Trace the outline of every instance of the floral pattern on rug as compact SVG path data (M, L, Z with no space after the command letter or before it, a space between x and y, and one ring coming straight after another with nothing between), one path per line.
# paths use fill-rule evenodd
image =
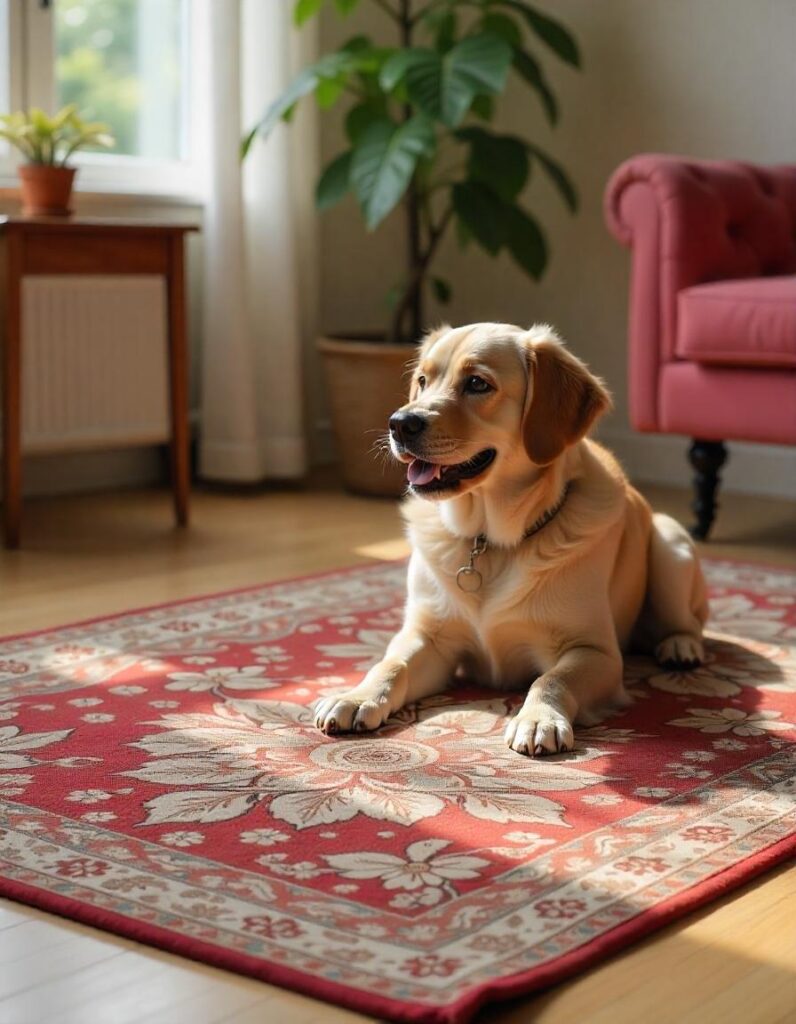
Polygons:
M0 889L12 896L165 945L287 985L298 971L305 991L396 1020L463 1020L483 988L509 978L526 978L566 956L590 954L607 936L678 899L719 891L728 871L737 879L796 834L796 574L714 560L706 564L713 609L705 665L691 672L669 672L645 658L628 658L626 678L633 706L598 725L577 731L574 752L533 762L506 747L502 730L523 696L473 688L455 690L402 710L376 734L327 737L313 728L310 707L317 694L347 688L375 660L400 619L405 566L380 565L145 611L0 642Z

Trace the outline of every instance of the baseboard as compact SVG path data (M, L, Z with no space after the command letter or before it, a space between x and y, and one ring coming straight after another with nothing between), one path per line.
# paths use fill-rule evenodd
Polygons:
M201 478L216 482L247 483L257 483L266 478L290 480L302 478L306 468L304 444L303 439L290 437L273 437L266 440L261 438L242 443L214 442L210 441L200 442L199 474Z
M335 464L338 460L331 423L329 419L316 420L312 448L312 460L314 465L321 466Z
M690 486L692 472L687 459L687 450L691 440L683 437L643 434L607 427L599 432L599 440L614 452L631 478L640 482L655 483L685 487ZM796 499L796 448L728 442L729 457L722 472L722 492L727 493L738 493L785 499Z

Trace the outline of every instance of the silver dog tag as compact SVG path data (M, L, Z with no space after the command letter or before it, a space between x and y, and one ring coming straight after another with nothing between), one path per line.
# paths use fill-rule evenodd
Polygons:
M473 593L480 589L482 582L482 577L479 571L471 566L464 566L458 569L456 576L456 581L459 588L463 591L469 593Z

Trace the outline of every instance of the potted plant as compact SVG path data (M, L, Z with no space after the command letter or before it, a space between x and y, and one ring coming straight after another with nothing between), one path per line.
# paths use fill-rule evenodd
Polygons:
M84 122L78 115L76 105L70 104L51 117L38 108L32 108L27 113L21 112L0 116L0 137L7 140L21 152L27 162L18 167L23 205L23 214L28 215L66 215L70 213L69 206L76 168L67 166L67 161L78 149L90 146L111 147L114 141L105 124Z
M389 413L403 402L403 370L411 355L406 345L417 341L426 327L424 300L428 288L442 304L451 300L451 284L433 273L433 263L444 235L453 228L461 246L474 242L492 256L504 249L528 275L539 280L549 259L543 228L519 200L533 165L547 175L571 211L576 209L576 192L565 170L532 140L492 130L496 100L504 91L511 71L536 95L550 124L557 123L558 103L529 44L544 47L571 66L580 67L578 47L571 33L560 22L521 0L376 0L393 35L386 43L359 34L300 73L241 142L244 157L257 136L265 138L280 120L288 120L299 99L312 93L323 111L347 101L344 122L347 146L324 170L317 185L316 204L321 211L333 206L350 191L356 196L367 228L372 231L401 203L406 224L407 254L402 276L391 291L392 309L388 328L380 339L324 338L319 341L328 377L332 417L347 486L362 493L399 493L404 483L400 466L391 474L374 472L373 436L385 430ZM323 10L328 0L297 0L293 14L297 26ZM351 16L362 0L332 0L340 16Z

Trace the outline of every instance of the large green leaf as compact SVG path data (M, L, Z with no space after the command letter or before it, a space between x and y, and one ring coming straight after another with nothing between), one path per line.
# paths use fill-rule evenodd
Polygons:
M297 0L294 7L293 16L295 25L300 27L310 18L317 14L325 4L325 0Z
M386 61L381 70L379 77L379 83L384 91L391 92L404 78L408 69L415 64L422 64L434 59L435 55L432 51L419 47L408 47L410 48L399 49Z
M334 79L330 78L325 78L320 80L315 89L315 97L318 104L319 108L323 110L331 108L336 103L343 93L345 89L345 81L341 78Z
M484 92L488 94L499 94L504 87L511 59L511 47L502 39L493 33L485 32L466 37L447 55L451 73L470 81L477 92Z
M322 80L334 80L358 67L364 59L360 53L345 49L322 57L319 61L305 69L292 81L284 92L270 104L262 118L245 136L241 144L241 158L246 156L255 137L259 134L264 138L268 136L280 119L288 118L297 101L315 90Z
M348 39L339 49L343 51L354 53L360 53L367 50L372 49L372 42L368 36L361 33Z
M562 166L542 150L529 142L526 147L533 157L537 159L566 204L573 213L577 210L578 202L577 193L574 185Z
M554 125L558 119L558 106L557 101L544 76L540 65L530 54L517 48L513 55L513 66L525 81L538 93L549 122Z
M492 33L480 33L466 38L443 55L431 49L413 48L400 52L385 63L380 80L383 88L394 88L401 80L405 81L409 98L421 111L451 127L458 125L466 114L474 98L482 94L492 95L500 93L504 86L512 54L511 47L502 38Z
M497 135L479 127L466 127L455 132L458 139L469 144L470 151L467 169L469 179L483 182L503 200L511 203L525 186L529 172L529 160L525 143L516 137L505 135Z
M399 126L386 117L374 120L363 132L354 148L350 171L351 184L360 203L368 228L374 229L401 199L411 179L419 158L430 154L434 150L435 140L432 122L422 115L416 115Z
M317 208L321 211L328 209L341 200L350 188L350 172L352 157L352 151L350 150L340 155L329 163L322 174L317 186L315 199Z
M454 185L452 191L453 207L457 217L476 241L492 255L496 255L507 241L509 229L508 214L509 209L496 194L481 182L464 182Z
M543 274L547 264L548 256L547 243L539 225L533 218L520 208L515 206L510 211L508 218L509 227L508 234L508 248L515 262L530 275L538 280Z
M337 11L341 16L346 16L352 12L359 4L360 0L334 0L334 4Z
M497 0L501 5L509 7L521 14L533 32L552 50L563 60L575 67L580 67L581 62L578 45L572 33L560 22L543 13L521 0Z
M444 53L451 49L455 42L457 26L457 17L455 12L450 6L441 8L433 8L420 17L424 26L433 37L435 49L440 53Z
M481 119L488 122L492 120L494 113L494 97L485 95L476 96L471 105L470 112Z
M383 103L365 101L356 105L349 110L345 119L345 130L347 137L352 144L356 143L364 131L372 121L386 116L386 109Z
M481 20L479 29L498 35L514 48L520 46L522 41L522 31L514 19L508 15L492 11L488 11Z

